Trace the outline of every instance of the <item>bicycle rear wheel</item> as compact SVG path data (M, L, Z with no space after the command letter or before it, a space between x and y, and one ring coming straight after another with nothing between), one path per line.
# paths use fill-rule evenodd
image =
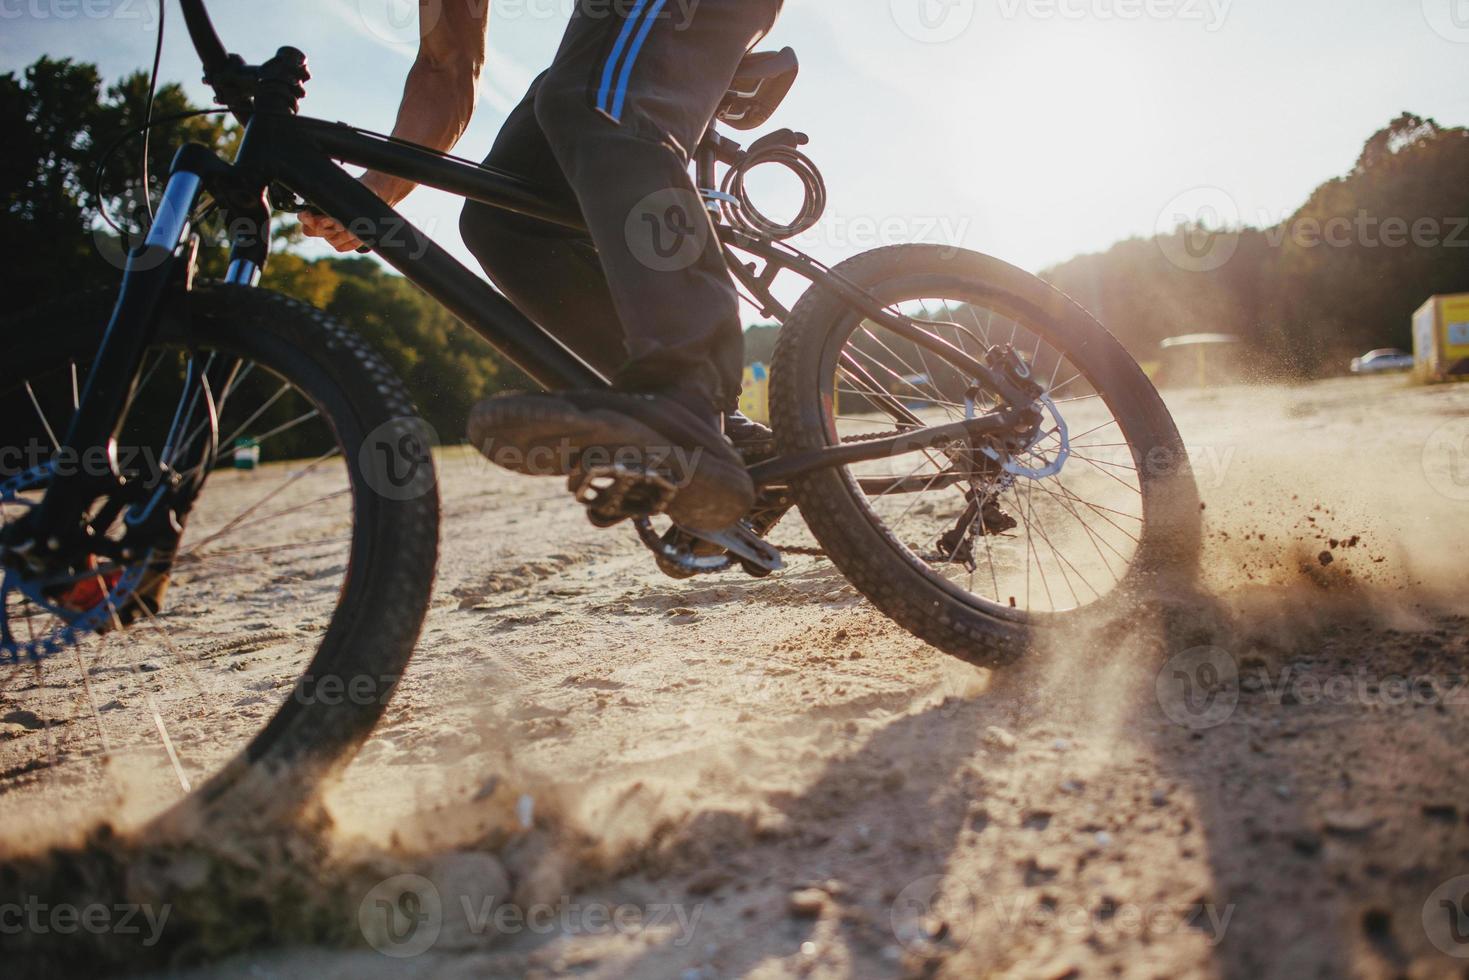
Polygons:
M1036 629L1074 623L1154 589L1162 576L1184 581L1194 570L1201 532L1198 498L1181 438L1162 400L1137 364L1105 329L1071 300L1034 276L987 256L951 248L910 244L858 255L835 270L941 339L982 361L990 348L1011 348L1044 392L1041 436L1023 452L1005 453L986 445L954 446L811 473L792 482L805 523L839 569L882 611L920 637L963 659L991 667L1018 657ZM830 291L812 288L798 303L780 333L771 373L771 414L781 452L794 453L965 419L998 408L998 401L950 362L863 317Z
M304 303L267 291L219 284L166 296L156 341L147 353L116 444L113 463L133 486L199 479L203 485L173 532L130 560L97 558L63 578L29 579L13 556L7 561L0 694L21 735L0 743L0 789L13 803L83 813L124 802L138 819L159 813L186 796L213 807L247 793L252 812L290 810L306 800L319 779L350 756L378 721L408 661L427 609L437 553L438 502L431 458L408 394L384 363L345 327ZM57 452L106 320L109 297L87 296L22 315L0 327L0 416L8 458L0 461L0 521L7 525L38 503L57 471L106 464ZM97 534L123 538L148 505L102 500L89 513Z

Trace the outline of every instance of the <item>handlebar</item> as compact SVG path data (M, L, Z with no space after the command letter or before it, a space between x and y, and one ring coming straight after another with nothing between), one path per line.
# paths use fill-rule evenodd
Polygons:
M211 22L204 0L179 0L190 37L204 68L204 82L214 90L216 101L228 108L242 124L247 123L257 110L294 113L298 102L305 94L304 84L309 78L305 54L294 48L282 47L275 56L260 66L247 65L240 56L228 53Z
M210 19L203 0L179 0L191 40L203 64L206 76L215 74L229 66L229 56Z

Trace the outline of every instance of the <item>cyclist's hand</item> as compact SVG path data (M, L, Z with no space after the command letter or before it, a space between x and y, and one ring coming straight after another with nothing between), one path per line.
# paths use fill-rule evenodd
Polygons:
M336 220L313 210L300 212L300 222L305 235L325 240L339 252L362 251L369 250L359 238ZM415 185L407 181L370 171L361 178L362 184L391 206L402 200Z
M359 239L334 219L315 211L300 212L300 221L303 232L307 237L323 238L339 252L353 251L365 247Z

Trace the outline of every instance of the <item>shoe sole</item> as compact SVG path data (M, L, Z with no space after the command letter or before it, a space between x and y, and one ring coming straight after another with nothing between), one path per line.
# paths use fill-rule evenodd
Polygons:
M638 420L609 409L582 410L568 401L538 396L533 398L500 397L482 402L471 411L467 434L477 450L494 464L526 475L566 477L583 466L594 449L604 462L644 468L667 476L678 489L666 512L678 524L696 530L722 530L747 514L754 502L754 487L744 466L710 451L670 446L669 439Z

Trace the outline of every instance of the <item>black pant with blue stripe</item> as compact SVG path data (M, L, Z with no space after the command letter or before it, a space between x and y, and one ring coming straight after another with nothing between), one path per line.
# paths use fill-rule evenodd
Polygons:
M693 389L726 411L737 405L742 371L742 337L737 294L688 171L689 162L747 50L772 26L782 0L580 0L553 63L534 83L504 125L485 163L528 177L581 209L589 236L471 202L460 219L463 238L494 283L525 312L625 390Z

